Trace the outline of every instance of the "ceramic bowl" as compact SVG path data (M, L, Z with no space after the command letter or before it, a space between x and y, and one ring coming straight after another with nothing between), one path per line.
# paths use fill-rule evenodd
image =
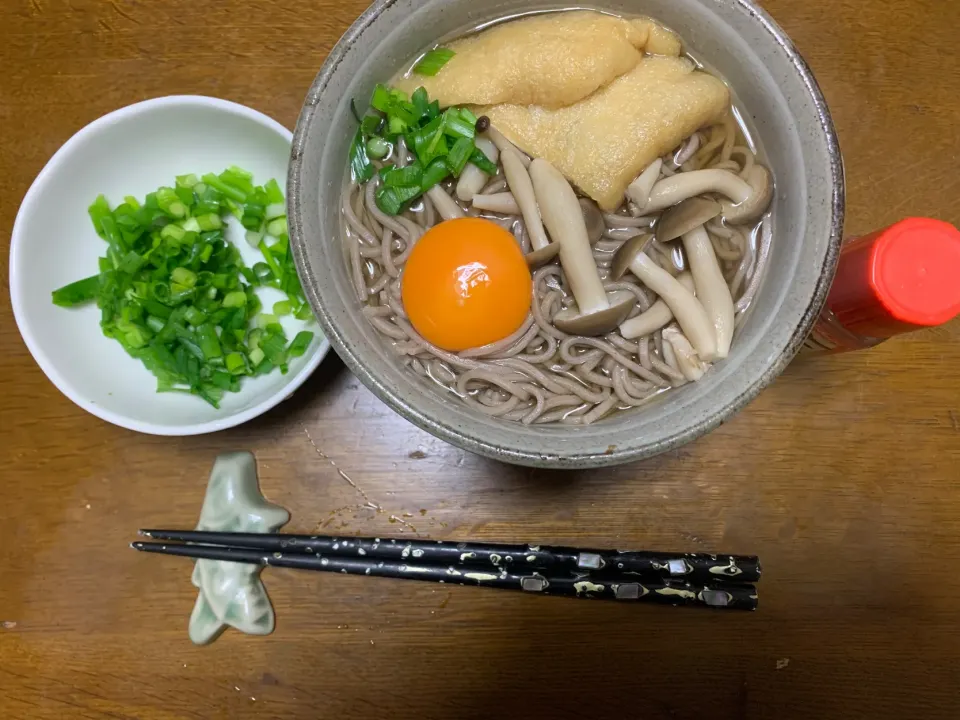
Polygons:
M356 126L348 105L352 97L363 103L376 83L388 80L402 65L431 44L500 17L559 7L544 0L378 0L357 20L331 52L308 94L295 133L288 185L292 242L305 290L336 351L363 382L387 404L414 424L462 448L511 463L548 467L588 467L617 464L667 451L702 435L736 413L782 371L799 348L822 307L835 270L843 219L843 172L836 136L825 102L811 72L786 35L765 12L746 0L606 0L599 8L620 14L649 15L678 32L692 52L729 81L757 132L779 187L773 208L774 240L765 279L728 358L714 367L703 380L668 393L644 407L585 427L527 426L477 415L435 387L411 378L362 316L351 288L339 235L340 194L347 168L347 150Z
M266 115L232 102L198 96L174 96L150 100L117 110L87 125L63 145L42 170L24 198L13 229L10 256L10 290L15 319L28 348L46 375L64 394L82 408L111 423L142 432L161 435L187 435L204 433L235 426L269 410L299 387L320 362L330 345L312 322L316 337L305 355L292 361L286 376L278 372L245 381L240 393L226 393L218 410L198 397L179 393L156 393L156 378L115 341L102 335L99 325L100 311L94 304L68 310L52 305L50 292L70 282L97 272L97 260L107 247L95 232L86 210L100 192L116 205L128 194L140 198L184 173L218 172L233 164L250 170L259 184L276 177L282 183L288 169L291 133ZM262 258L245 242L241 225L230 219L227 235L250 265ZM259 291L266 308L282 298L279 292L269 288ZM304 323L284 317L288 338L304 327Z

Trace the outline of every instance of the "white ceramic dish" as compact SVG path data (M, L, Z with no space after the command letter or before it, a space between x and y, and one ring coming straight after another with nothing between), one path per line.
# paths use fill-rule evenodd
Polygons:
M218 172L233 164L252 171L258 185L274 177L282 183L287 175L292 133L268 116L232 102L199 96L170 96L134 104L99 118L69 139L43 168L24 198L12 231L10 258L10 291L15 318L28 349L50 380L77 405L110 423L141 432L160 435L187 435L207 433L238 425L271 409L297 389L316 368L330 347L315 322L308 327L318 335L305 355L292 361L287 375L276 373L245 380L240 393L226 393L218 410L196 396L179 393L155 393L155 378L139 361L129 357L117 342L102 335L99 325L100 312L94 304L72 310L53 306L50 293L58 287L96 272L98 258L107 247L94 231L86 210L98 193L104 193L113 206L127 194L139 197L173 181L178 174ZM256 262L261 256L244 241L242 228L231 218L227 236L239 248L247 265ZM279 292L268 288L259 292L266 308L283 297ZM284 326L290 338L306 324L284 317Z

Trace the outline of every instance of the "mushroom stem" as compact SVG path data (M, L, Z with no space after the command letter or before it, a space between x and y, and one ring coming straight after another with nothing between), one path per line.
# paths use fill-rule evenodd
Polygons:
M658 158L641 173L628 187L626 191L627 197L632 200L640 211L645 211L651 195L652 190L658 180L662 167L662 159Z
M548 245L549 241L543 227L541 216L531 177L521 160L519 151L511 147L501 150L501 160L508 185L522 212L526 228L534 250L540 250Z
M700 146L700 134L697 132L690 136L687 140L676 153L673 159L674 166L680 167L695 155Z
M553 321L559 331L577 335L604 335L622 323L636 303L636 299L631 292L614 292L608 295L604 288L594 258L582 209L573 189L560 172L546 160L536 159L531 163L529 176L534 188L536 199L543 213L543 218L556 244L560 247L560 261L578 307L558 312Z
M717 357L717 341L714 329L702 305L693 294L681 285L679 281L659 266L643 252L638 252L629 264L629 268L648 288L659 296L670 308L684 333L703 360L712 361Z
M609 303L595 264L581 209L576 196L566 179L548 161L537 159L531 163L530 176L536 190L536 197L543 206L544 219L554 239L560 246L560 260L580 312L586 314L609 308ZM503 153L504 161L509 153Z
M472 201L473 207L479 210L483 210L511 215L516 215L522 213L514 195L510 192L503 192L489 195L477 194L473 196Z
M672 348L680 370L686 379L693 382L698 381L705 373L707 366L697 355L688 339L673 325L662 330L664 345L669 344Z
M531 165L531 159L521 151L509 140L501 133L497 129L491 125L486 132L487 136L499 150L502 153L509 149L516 151L521 162L526 169Z
M682 241L696 288L696 293L715 329L717 342L717 358L724 358L728 355L732 341L735 319L733 300L728 286L724 278L712 244L705 229L701 226L682 235Z
M675 318L668 305L662 299L658 299L650 308L639 315L622 323L619 328L620 333L626 340L647 336L669 324ZM692 275L688 272L683 272L677 278L681 285L692 293L696 290Z
M646 213L657 212L688 198L706 193L715 192L723 194L737 204L744 202L754 193L751 186L737 175L727 170L715 169L708 169L678 173L672 176L658 181L652 188L647 205L643 208Z
M427 197L433 202L439 214L446 220L455 219L465 217L465 214L458 204L438 185L435 185L426 192Z
M471 201L474 195L480 192L487 181L488 175L472 163L468 163L461 174L456 187L455 193L458 199L465 202ZM499 158L499 152L497 148L490 140L480 137L475 137L475 144L491 162L497 163Z

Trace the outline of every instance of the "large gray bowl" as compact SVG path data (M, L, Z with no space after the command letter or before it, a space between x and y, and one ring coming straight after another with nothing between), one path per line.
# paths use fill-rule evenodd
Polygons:
M295 132L288 183L291 242L306 295L335 350L366 386L398 413L425 430L467 450L512 463L544 467L580 468L612 465L654 455L696 439L732 416L783 370L798 349L820 311L833 276L841 238L844 201L842 164L835 133L825 102L811 72L783 31L761 10L746 0L611 0L598 7L618 13L650 15L680 33L692 52L727 78L752 120L776 177L775 232L769 266L752 311L729 356L699 382L671 392L646 407L585 427L528 427L476 414L439 390L405 372L361 314L347 272L339 236L339 209L350 139L357 126L348 107L351 97L363 105L377 82L387 80L405 62L430 43L497 17L564 6L539 0L378 0L353 24L327 58L307 96Z

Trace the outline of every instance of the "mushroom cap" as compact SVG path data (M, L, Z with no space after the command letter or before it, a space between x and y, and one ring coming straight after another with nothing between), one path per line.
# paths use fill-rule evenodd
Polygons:
M610 271L610 280L616 280L622 278L637 255L645 249L647 245L653 238L651 234L642 233L631 238L625 242L615 254L612 263Z
M606 225L602 214L595 202L588 198L580 198L579 201L587 230L588 237L591 245L595 245L600 239L606 229Z
M656 227L656 237L659 242L664 243L675 239L686 233L691 231L722 213L722 205L714 200L698 197L692 197L664 211L659 220Z
M617 291L607 294L611 304L608 308L584 315L575 307L560 311L553 317L553 323L557 329L570 335L589 336L595 336L604 335L612 331L625 321L630 312L636 303L636 299L631 292L624 291Z
M541 249L532 251L524 256L525 261L530 269L533 270L543 266L550 262L559 254L561 247L559 243L554 242L549 244Z
M754 191L744 202L734 205L727 201L721 201L723 218L732 224L743 224L758 220L766 211L773 197L774 185L772 177L769 171L764 165L754 164L744 178Z

